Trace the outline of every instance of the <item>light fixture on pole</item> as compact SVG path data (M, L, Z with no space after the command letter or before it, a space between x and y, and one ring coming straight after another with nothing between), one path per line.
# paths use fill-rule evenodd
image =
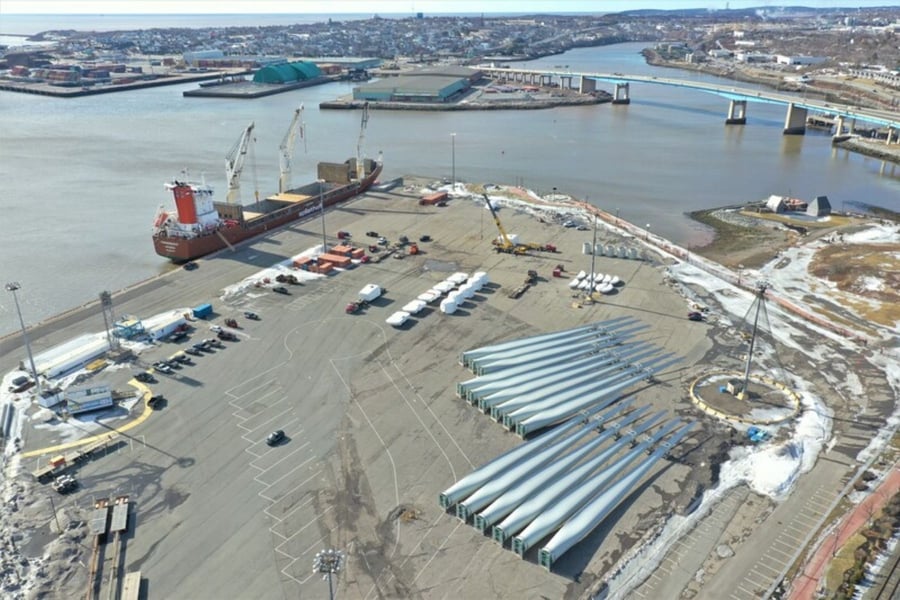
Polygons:
M650 235L651 226L648 222L648 224L646 224L646 234L645 239L648 240Z
M319 178L317 182L319 186L319 199L321 219L322 229L322 252L323 254L327 252L327 246L326 233L325 218L324 195L324 190L325 180Z
M455 164L455 144L456 132L451 133L451 166L452 172L451 176L452 182L452 191L455 192L456 185Z
M20 324L23 338L30 366L37 387L38 395L41 391L41 385L35 365L26 329L18 301L16 292L22 287L18 282L10 282L5 285L5 290L12 292L16 309Z
M329 596L330 600L334 600L334 591L333 587L332 576L340 571L343 565L344 559L344 554L341 550L327 549L317 552L314 558L313 567L313 574L318 573L323 574L323 579L327 579L329 586Z

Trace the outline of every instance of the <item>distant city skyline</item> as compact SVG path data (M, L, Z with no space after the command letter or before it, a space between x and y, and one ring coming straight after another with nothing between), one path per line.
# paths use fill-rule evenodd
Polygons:
M492 13L600 13L642 9L668 9L701 8L719 10L727 8L736 9L755 7L804 6L822 8L892 6L890 0L790 0L784 1L758 0L476 0L258 0L251 2L244 0L74 0L4 0L0 5L0 14L150 14L334 14L339 13L397 15L420 13L427 14Z

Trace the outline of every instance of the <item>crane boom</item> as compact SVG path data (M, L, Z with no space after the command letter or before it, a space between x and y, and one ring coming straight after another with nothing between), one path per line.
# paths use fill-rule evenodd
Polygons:
M356 171L357 180L362 181L365 176L365 165L362 153L362 148L369 116L369 105L367 101L363 106L362 112L360 132L357 146Z
M290 184L293 152L298 133L301 138L304 136L304 125L302 121L303 105L301 104L295 111L292 121L279 147L280 165L279 192L287 192L290 188Z
M252 121L245 129L241 136L226 156L226 177L228 184L228 189L226 199L228 203L240 203L240 179L246 156L254 139L252 134L255 125Z
M517 246L512 242L501 223L499 218L487 194L482 194L484 199L496 225L500 234L500 237L499 241L494 241L498 251L507 252L514 252L517 250Z

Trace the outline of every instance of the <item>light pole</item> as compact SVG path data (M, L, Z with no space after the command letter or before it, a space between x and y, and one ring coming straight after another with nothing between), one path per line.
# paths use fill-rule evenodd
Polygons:
M12 292L16 309L20 324L23 338L32 373L37 387L38 395L41 391L40 380L36 369L26 329L18 301L16 291L22 288L18 282L10 282L5 285L6 290Z
M455 166L455 144L456 132L451 133L451 165L452 173L451 177L452 181L452 191L455 192L456 185Z
M651 226L648 222L648 224L646 224L646 233L645 240L649 240Z
M327 246L326 233L325 218L324 195L324 187L325 181L318 178L317 182L319 186L319 199L321 219L322 229L322 241L323 239L322 250L323 254L327 252Z
M332 580L332 575L337 573L341 570L344 560L344 555L341 550L327 549L318 552L314 558L313 569L313 574L318 573L323 574L323 579L327 579L329 586L329 596L330 600L334 600L334 592Z

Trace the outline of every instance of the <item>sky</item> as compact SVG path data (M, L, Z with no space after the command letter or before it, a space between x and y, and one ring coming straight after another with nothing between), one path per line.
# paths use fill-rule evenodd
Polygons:
M333 14L340 13L363 14L408 14L419 11L427 14L450 13L514 13L613 12L644 8L672 9L687 8L733 9L764 6L772 7L784 5L824 7L890 6L895 4L895 0L788 0L780 2L769 0L491 0L258 0L251 2L244 0L4 0L0 4L0 14Z

